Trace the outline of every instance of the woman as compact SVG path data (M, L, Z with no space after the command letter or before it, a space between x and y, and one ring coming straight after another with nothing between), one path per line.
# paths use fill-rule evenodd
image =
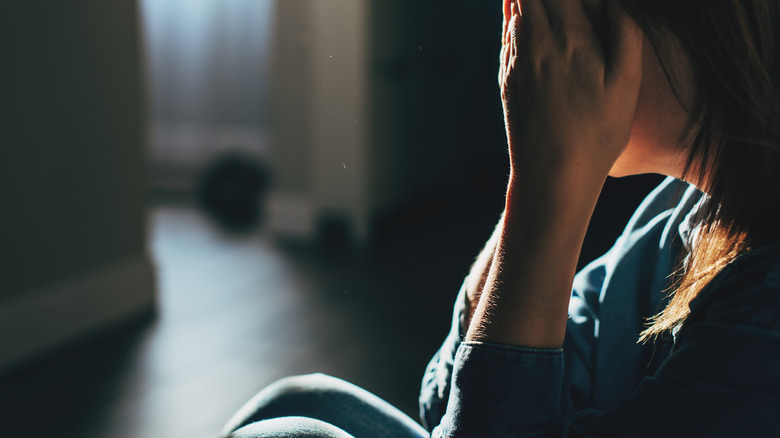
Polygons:
M504 215L460 291L451 333L428 367L421 394L421 415L433 437L547 436L551 437L780 436L780 242L780 180L780 2L769 0L582 0L504 0L504 26L500 78L511 165ZM322 376L307 376L280 382L258 395L225 428L235 436L425 437L429 433L376 397L343 382ZM644 201L613 248L574 277L574 269L589 219L606 176L656 172L670 177Z

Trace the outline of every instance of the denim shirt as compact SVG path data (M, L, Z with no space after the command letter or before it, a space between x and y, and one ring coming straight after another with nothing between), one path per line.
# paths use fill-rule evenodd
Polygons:
M464 342L466 309L465 282L457 297L451 331L425 371L420 398L421 419L434 437L651 437L667 436L738 437L780 437L780 243L748 252L729 264L690 304L691 312L679 330L655 343L637 343L646 320L664 307L671 276L686 253L698 209L707 198L693 187L669 177L643 201L610 251L584 268L574 279L563 349L533 349L493 344Z

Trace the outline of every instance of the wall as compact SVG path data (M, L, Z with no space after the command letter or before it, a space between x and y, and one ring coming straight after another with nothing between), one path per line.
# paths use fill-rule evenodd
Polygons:
M370 138L371 148L371 186L373 210L380 214L409 202L467 190L471 182L472 171L490 149L495 138L486 135L485 120L492 116L500 122L502 114L488 111L499 107L495 83L495 57L492 53L498 37L483 46L485 31L479 31L480 24L496 22L489 12L493 7L473 2L434 0L422 2L401 2L390 0L371 1L370 27L371 49L369 53L372 126ZM486 69L491 73L486 82L479 74ZM475 99L474 91L482 92L481 101ZM481 128L483 132L482 137L476 136L474 130ZM485 104L485 98L496 99Z
M0 200L2 207L0 234L0 370L22 363L144 310L154 305L153 270L145 249L146 229L144 209L144 109L136 3L131 0L112 1L48 2L12 2L4 6L0 21L3 66L0 82L0 107L2 111L0 134Z
M340 0L275 0L271 86L271 152L276 184L270 207L270 226L278 232L307 238L316 233L319 219L339 219L352 226L357 242L371 241L377 221L395 210L431 197L456 197L483 183L500 198L508 167L496 75L500 30L500 4L484 5L465 0L457 1L431 0L419 2Z
M274 232L290 237L308 239L315 237L318 220L334 218L348 223L358 241L365 240L367 232L367 176L366 157L370 150L366 136L368 127L366 53L368 43L366 34L367 2L355 0L276 0L274 12L274 39L271 59L272 65L271 119L272 137L271 153L275 185L269 201L269 226Z

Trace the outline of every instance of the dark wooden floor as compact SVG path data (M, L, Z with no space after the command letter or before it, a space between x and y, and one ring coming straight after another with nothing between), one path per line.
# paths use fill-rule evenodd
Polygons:
M150 210L150 250L159 272L159 307L158 312L0 378L0 437L65 437L174 438L213 437L232 414L259 389L282 376L321 371L353 382L377 394L416 418L418 385L428 358L432 355L449 327L451 302L470 263L491 231L501 205L483 197L478 200L429 200L388 221L377 243L362 252L280 244L262 231L237 235L223 231L188 205L159 205ZM639 194L608 186L609 199L599 207L591 225L608 231L586 241L585 258L607 249L643 193L658 181L639 183Z

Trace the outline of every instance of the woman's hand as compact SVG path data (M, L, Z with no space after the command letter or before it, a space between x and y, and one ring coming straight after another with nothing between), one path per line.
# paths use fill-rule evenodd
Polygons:
M539 348L557 348L563 344L571 287L582 242L599 193L612 165L626 147L630 134L641 81L642 33L632 21L617 10L613 0L609 4L610 34L600 39L586 14L580 0L520 0L505 0L504 42L500 77L511 162L511 173L504 216L496 249L484 287L466 337L470 341L483 341Z
M619 10L614 0L607 0L606 9L601 0L597 0L601 11L606 11L608 24L607 41L600 38L592 22L586 14L581 0L505 0L505 13L503 43L499 76L513 176L537 178L560 178L572 172L582 178L590 174L603 179L628 142L640 87L643 36L641 30L623 11Z

